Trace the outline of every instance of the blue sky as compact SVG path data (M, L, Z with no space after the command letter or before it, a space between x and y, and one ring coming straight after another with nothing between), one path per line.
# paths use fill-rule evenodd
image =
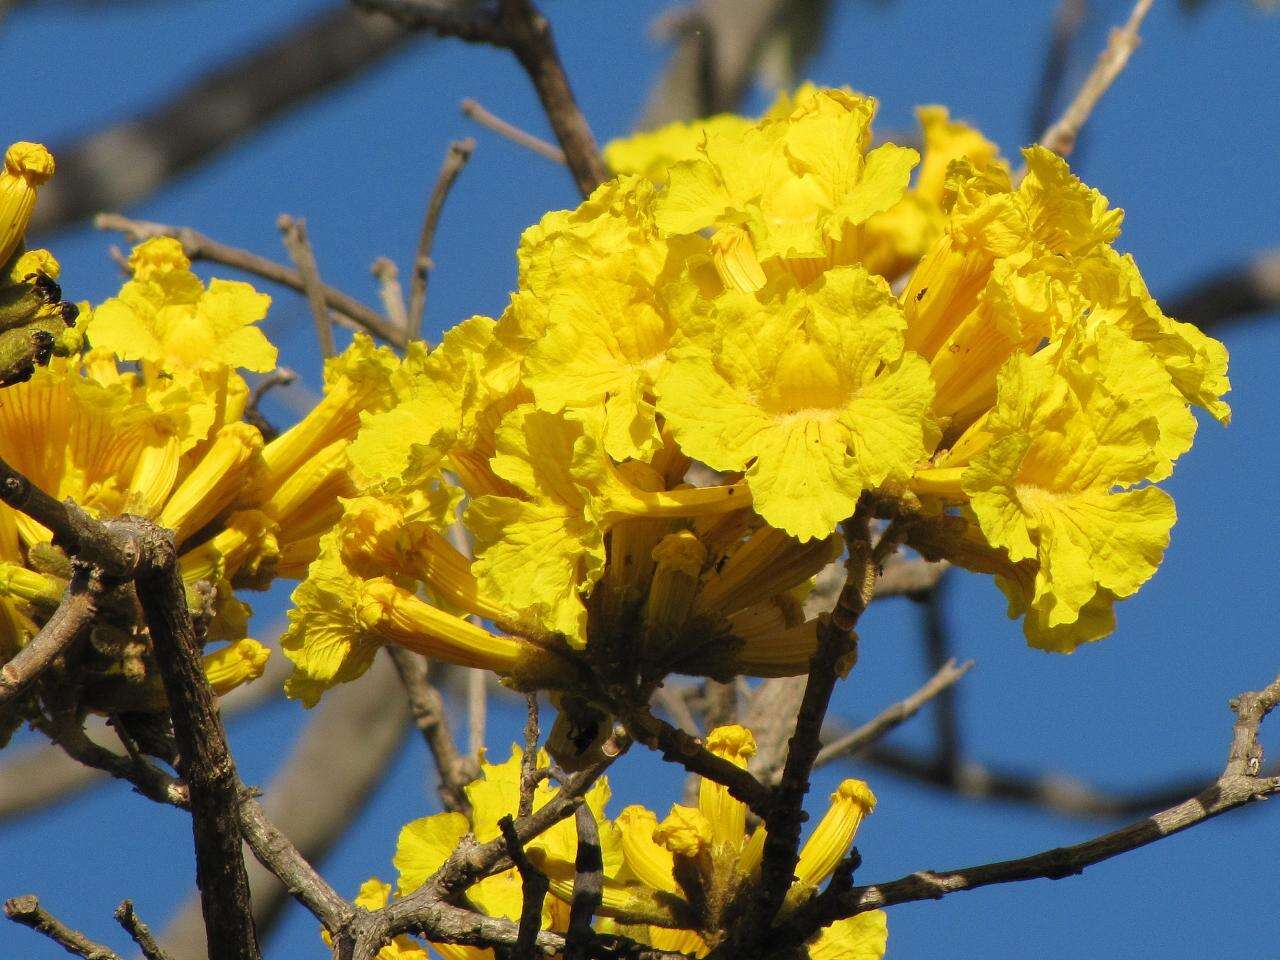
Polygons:
M1229 737L1228 696L1269 681L1278 670L1274 546L1279 534L1271 484L1278 466L1274 369L1280 354L1280 315L1229 328L1235 422L1225 430L1209 422L1169 485L1181 515L1166 562L1139 597L1122 605L1117 634L1066 659L1027 650L990 582L961 574L950 585L948 610L957 654L979 661L959 692L967 753L977 760L1059 772L1117 789L1151 786L1173 776L1217 772ZM431 335L472 314L499 311L514 278L514 250L520 231L547 210L575 204L566 172L468 124L456 106L467 95L532 131L548 132L526 79L506 55L482 48L422 39L343 90L276 122L134 208L139 217L195 226L220 239L281 259L274 219L282 211L305 215L325 279L374 302L368 264L380 254L408 263L428 191L448 140L474 134L480 146L449 201L438 237L426 324ZM1280 51L1280 24L1241 0L1211 0L1192 18L1164 0L1150 16L1142 48L1092 120L1074 165L1127 213L1121 245L1136 256L1156 296L1169 296L1209 271L1280 243L1280 98L1273 66ZM1280 813L1267 807L1236 813L1072 879L1019 884L891 910L890 956L1026 957L1141 956L1197 960L1210 952L1254 956L1280 936L1275 899ZM192 75L326 4L198 0L103 5L34 4L10 15L0 28L0 137L61 143L161 101ZM1023 143L1053 2L845 0L809 76L820 83L852 85L882 99L881 129L905 129L917 103L944 103L1011 151ZM125 951L110 911L125 896L159 929L193 887L186 815L154 806L113 784L62 808L0 826L0 898L33 891L66 921ZM859 835L864 881L1015 856L1086 838L1105 828L1011 806L966 802L857 766L820 774L816 799L850 772L868 778L882 801ZM647 28L666 4L657 0L547 0L569 73L587 115L601 140L627 132L664 57ZM366 815L322 869L347 894L372 873L387 875L398 826L435 809L422 745L411 740ZM858 721L915 688L923 677L913 607L895 600L876 607L863 623L860 667L837 694L837 713ZM299 705L280 702L230 726L245 777L265 784L305 719ZM103 235L78 227L44 239L62 258L67 295L100 301L120 284ZM267 327L286 359L314 389L319 369L305 302L289 293L278 293ZM613 811L633 801L663 810L676 798L678 776L637 751L615 769ZM297 909L268 942L268 956L324 956L312 918ZM1079 81L1111 24L1124 20L1129 3L1099 1L1072 79ZM53 958L64 954L26 930L0 923L0 957ZM519 718L500 706L490 728L490 748L504 752ZM894 735L903 745L927 744L927 719ZM283 609L279 595L257 604L264 626ZM1280 751L1274 728L1263 739Z

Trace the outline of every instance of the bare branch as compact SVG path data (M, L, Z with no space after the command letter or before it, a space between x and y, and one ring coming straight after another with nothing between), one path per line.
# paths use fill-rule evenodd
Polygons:
M144 117L97 132L78 142L57 146L58 176L44 187L32 223L33 230L45 230L90 216L99 210L123 208L149 195L177 173L205 161L280 114L302 105L311 97L348 80L385 58L405 41L407 34L393 23L338 5L286 30L245 55L223 62Z
M1137 0L1126 23L1122 27L1112 30L1108 43L1082 87L1064 113L1040 138L1041 144L1062 156L1068 156L1075 146L1079 133L1101 98L1124 69L1140 42L1139 29L1155 0Z
M328 358L334 356L336 352L331 320L324 295L324 286L321 281L315 257L307 235L305 220L281 214L277 221L284 245L298 270L303 283L304 292L314 319L318 343L323 357Z
M881 552L894 548L898 531L891 524L873 550L870 540L869 517L862 503L853 517L842 525L847 546L846 581L833 611L820 622L818 647L813 656L797 718L773 804L764 818L768 831L761 862L761 881L757 894L758 909L751 921L743 924L743 934L750 942L765 933L780 908L793 880L804 813L803 804L811 786L809 778L820 747L821 730L837 680L851 669L857 658L855 626L872 599Z
M875 717L851 732L823 746L819 751L814 762L815 769L843 757L855 755L875 743L888 733L911 718L925 705L961 679L975 663L971 660L959 665L951 658L923 686L906 698L888 707Z
M1030 137L1034 138L1052 123L1054 110L1071 64L1072 49L1088 16L1089 0L1059 0L1053 21L1037 94L1033 102L1029 130Z
M399 646L391 645L386 648L388 656L394 664L407 697L410 713L430 752L439 778L438 792L445 810L467 812L469 805L463 788L480 773L474 759L459 754L441 693L429 680L429 661Z
M429 271L434 267L431 257L435 236L446 199L453 185L475 149L475 141L469 138L451 142L428 201L411 274L408 307L408 323L405 336L406 342L419 339L423 327Z
M1280 249L1261 252L1250 261L1204 279L1172 298L1164 308L1169 315L1207 330L1229 321L1280 310Z
M143 922L136 914L131 900L126 899L119 906L113 915L138 946L146 960L171 960L157 944L148 925Z
M1139 848L1192 827L1228 811L1280 792L1280 777L1258 777L1262 754L1258 741L1259 724L1280 700L1280 676L1262 691L1245 693L1231 702L1235 717L1232 742L1225 768L1217 780L1192 798L1137 822L1082 843L1052 849L1027 857L946 871L920 871L891 882L854 888L828 896L823 893L799 909L779 939L789 942L803 942L819 927L844 917L895 904L942 897L954 893L991 885L1034 879L1058 879L1079 874L1089 866Z
M521 759L520 791L517 815L522 818L531 815L536 787L541 778L537 769L538 745L540 735L539 706L536 692L526 695L527 713Z
M168 699L179 754L177 767L189 789L197 869L208 938L209 960L260 960L240 839L238 780L219 713L202 666L201 654L188 609L172 534L144 520L118 521L136 529L134 541L139 547L136 590L152 639L152 646Z
M566 935L565 960L588 960L593 942L592 921L603 900L603 860L598 828L594 814L585 803L575 812L575 823L577 834L577 848L575 862L575 874L568 929Z
M399 279L398 270L394 262L389 257L377 257L370 268L372 273L379 283L379 295L382 302L384 311L393 324L403 330L408 328L407 309L402 288Z
M173 237L183 244L184 253L191 259L214 262L240 270L303 293L306 288L300 272L242 249L225 245L189 228L131 219L113 213L100 213L93 219L96 229L123 233L133 243L160 236ZM325 304L336 313L335 320L349 329L362 330L387 343L398 345L402 342L402 328L396 327L375 311L346 294L332 287L322 286Z
M522 902L517 939L512 950L512 960L530 960L537 955L536 939L542 924L542 911L549 888L549 880L530 860L519 840L512 817L508 815L499 819L499 826L506 845L508 855L514 863L521 878L522 888Z
M567 164L564 151L558 147L493 114L474 99L468 98L461 101L461 107L463 114L472 120L513 142L553 162L563 165Z
M485 749L487 716L488 675L484 670L474 669L467 672L468 751L471 756L478 756Z
M483 12L462 14L425 0L353 0L358 6L387 14L406 26L432 30L442 36L450 36L471 42L481 42L508 49L513 53L533 83L547 117L565 154L567 164L584 198L609 177L592 133L574 98L552 37L549 21L530 0L500 0L496 15Z
M933 671L935 678L955 662L951 657L951 641L946 621L943 580L919 599L922 616L922 636L929 670ZM953 683L945 683L938 688L934 697L933 714L937 758L940 764L951 770L957 769L961 755L960 727Z
M653 750L660 752L664 759L678 763L691 773L725 786L731 795L744 803L759 816L765 817L773 801L771 791L750 772L709 751L700 740L687 734L645 710L632 711L625 719L626 728L636 740Z
M59 605L38 633L11 659L0 667L0 708L17 699L57 658L71 647L93 620L102 590L101 580L92 567L76 563L70 583Z
M253 900L254 918L263 939L282 915L294 887L314 904L329 904L324 909L334 917L342 898L334 894L332 899L310 874L307 863L319 865L372 799L405 740L410 715L396 672L389 660L378 657L358 684L341 685L328 693L314 711L287 760L273 776L259 807L241 801L241 828L255 857L246 864ZM204 932L198 896L186 902L160 938L178 960L204 955ZM262 823L287 826L288 840L269 830ZM303 863L294 863L294 852Z
M116 953L103 945L93 942L80 933L67 927L41 907L37 897L29 894L7 900L4 905L5 912L9 919L42 934L69 952L88 960L121 960Z

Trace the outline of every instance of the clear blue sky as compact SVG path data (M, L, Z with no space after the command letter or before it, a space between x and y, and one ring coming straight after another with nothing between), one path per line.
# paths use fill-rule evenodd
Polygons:
M1280 314L1228 329L1236 420L1228 430L1209 423L1170 484L1181 518L1164 566L1138 599L1122 604L1117 634L1066 659L1027 650L992 584L964 574L953 579L949 609L958 654L979 661L960 689L966 752L975 759L1067 774L1116 789L1154 785L1172 776L1217 772L1228 741L1227 697L1277 674L1274 471L1280 466L1274 413ZM456 105L466 95L530 129L547 132L525 78L505 55L482 48L429 40L416 43L342 91L285 117L132 210L142 217L195 226L220 239L280 257L274 221L280 211L306 215L325 278L373 302L368 264L378 254L408 262L425 197L448 139L474 134L480 147L449 202L437 243L427 322L432 334L469 315L500 310L512 282L517 235L547 210L575 203L565 172L467 124ZM1151 15L1143 46L1093 120L1077 161L1081 174L1128 212L1121 246L1135 254L1157 296L1169 296L1208 271L1280 242L1280 86L1275 78L1280 26L1243 0L1210 0L1195 18L1162 0ZM1062 958L1131 956L1194 960L1213 954L1267 957L1279 941L1280 811L1271 805L1235 814L1068 880L995 888L890 911L892 957ZM0 137L61 143L159 102L194 74L325 4L155 0L101 5L31 4L0 25ZM1054 4L1049 1L844 0L810 76L821 83L853 85L882 99L881 128L904 129L916 104L942 102L1012 151L1027 140L1026 122ZM125 896L159 929L192 888L188 820L111 784L72 805L0 826L0 898L33 891L66 921L125 951L110 911ZM863 881L1010 857L1085 838L1105 828L1014 807L966 802L857 767L824 771L814 791L819 798L850 771L870 780L882 803L859 837ZM646 32L660 0L548 0L570 75L600 139L626 132L665 53ZM322 867L346 894L373 872L386 876L398 826L434 809L422 745L413 740L364 819ZM912 608L898 601L877 606L863 624L861 665L838 694L838 713L858 721L915 688L923 677ZM299 705L279 703L232 725L233 744L248 779L265 784L305 718ZM46 239L63 261L67 295L100 301L120 283L103 237L81 227ZM677 777L638 751L615 768L613 812L632 801L663 810L677 797ZM314 389L319 370L304 302L274 290L269 332ZM298 909L267 944L269 957L323 956L314 921ZM64 955L31 932L0 922L0 957L43 960ZM1075 80L1130 4L1096 0ZM515 732L515 716L504 707L490 726L490 748L503 751ZM925 744L924 718L897 734L903 744ZM263 598L260 625L279 615L280 599ZM1275 726L1263 738L1280 754Z

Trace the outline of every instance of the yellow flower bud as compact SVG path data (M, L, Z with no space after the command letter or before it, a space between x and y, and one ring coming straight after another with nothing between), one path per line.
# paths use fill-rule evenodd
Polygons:
M7 262L25 234L36 200L37 190L54 174L55 164L52 155L40 144L21 141L10 146L4 157L4 172L0 174L0 263Z
M665 536L654 549L652 555L656 567L651 584L645 610L644 647L655 655L667 648L689 616L702 567L706 560L706 551L695 535L687 530Z
M641 805L633 805L625 808L619 814L616 822L621 832L624 862L637 879L650 888L677 896L684 896L674 878L674 859L672 851L655 840L655 833L658 827L656 815Z
M655 828L653 839L668 849L672 854L689 858L696 858L710 847L713 837L714 827L700 810L680 805L673 805L667 818Z
M746 839L746 805L731 796L726 787L704 777L699 784L698 809L710 825L714 842L728 848L735 853L741 849ZM745 768L756 751L756 742L751 732L743 726L733 724L715 728L707 735L705 745L709 751L741 768Z
M261 676L271 653L269 649L256 641L245 638L203 657L203 665L206 676L216 696L223 696L240 686Z
M801 890L815 887L828 877L847 853L863 817L874 810L876 798L866 783L856 779L845 779L831 796L831 806L801 850L795 872L797 888Z

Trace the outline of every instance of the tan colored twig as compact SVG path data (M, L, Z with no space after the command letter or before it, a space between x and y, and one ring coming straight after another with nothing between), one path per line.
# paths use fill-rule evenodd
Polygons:
M328 358L335 355L336 349L332 328L333 324L327 305L315 257L307 235L305 220L282 213L277 220L283 243L301 277L306 298L314 320L317 340L323 357Z
M1029 127L1029 136L1034 138L1052 123L1054 110L1071 65L1073 47L1087 18L1089 10L1089 0L1059 0L1053 19L1037 92L1033 102Z
M406 342L419 339L423 326L429 273L433 266L431 255L438 226L445 202L453 186L475 149L475 141L469 138L451 142L429 198L412 268L408 304L408 324L406 328Z
M371 266L371 272L378 281L380 298L384 311L393 324L403 330L408 327L407 310L403 290L399 280L399 272L394 262L389 257L377 257Z
M59 605L38 633L11 659L0 667L0 708L17 699L66 651L81 637L95 616L102 589L101 579L93 568L86 565L77 565L69 585Z
M426 659L401 647L391 645L385 649L394 666L407 696L410 713L430 752L438 775L438 792L445 811L469 812L464 786L480 774L478 766L472 757L463 756L458 750L442 695L439 690L430 680L430 664Z
M191 259L213 262L241 270L304 294L305 285L299 271L245 250L220 243L190 228L132 219L111 213L100 213L93 219L96 229L122 233L133 243L160 236L172 237L182 243L185 254ZM350 329L364 331L387 343L400 345L403 328L392 325L385 317L341 291L325 285L322 289L326 304L335 312L335 320Z
M1111 32L1108 43L1080 90L1059 119L1046 130L1040 139L1042 145L1062 156L1068 156L1074 148L1081 130L1102 97L1124 69L1140 42L1139 30L1155 0L1137 0L1126 23Z
M819 751L814 762L815 769L842 757L854 755L875 743L891 731L913 717L928 703L961 679L975 663L971 660L959 665L953 658L947 661L926 683L911 695L887 708L875 717L853 731L826 744Z
M86 960L122 960L117 954L106 946L93 942L82 934L66 926L42 907L37 897L30 894L9 899L4 905L5 914L11 920L47 937L68 952L79 956Z
M563 165L567 163L563 150L543 139L493 114L474 99L466 98L461 101L461 110L465 116L505 138L553 162Z
M116 919L138 946L146 960L170 960L169 956L157 944L148 925L141 920L136 914L131 900L126 899L119 905L114 914Z
M590 128L575 100L553 39L549 21L530 0L499 0L496 11L448 8L427 0L354 0L359 7L389 15L405 26L432 30L439 35L454 37L470 42L480 42L507 49L515 56L532 82L580 192L585 198L609 176Z

